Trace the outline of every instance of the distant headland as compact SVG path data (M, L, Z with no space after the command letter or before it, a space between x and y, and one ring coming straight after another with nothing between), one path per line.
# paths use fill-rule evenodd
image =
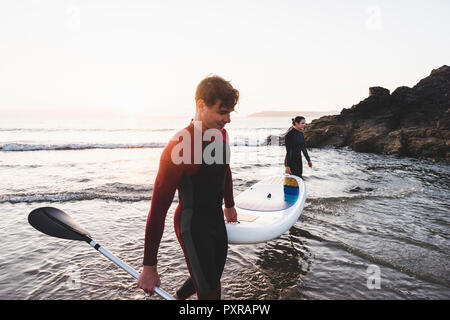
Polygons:
M267 110L269 111L256 112L249 115L247 116L250 117L291 117L291 118L296 116L313 117L318 117L332 114L336 114L340 112L338 111L307 111L295 110L279 111Z

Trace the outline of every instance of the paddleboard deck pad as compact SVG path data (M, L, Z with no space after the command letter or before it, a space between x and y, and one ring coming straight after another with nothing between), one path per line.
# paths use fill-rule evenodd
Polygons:
M266 178L255 184L240 194L235 199L235 205L238 217L238 223L226 223L228 242L232 244L248 244L264 242L277 238L292 227L298 219L302 211L306 198L306 190L304 181L299 177L291 175L279 175Z

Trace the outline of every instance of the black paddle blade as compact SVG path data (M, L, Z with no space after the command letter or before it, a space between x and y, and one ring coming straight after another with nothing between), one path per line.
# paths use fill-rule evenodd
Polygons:
M79 224L68 215L59 209L51 207L42 207L32 211L29 215L28 218L29 223L36 229L48 235L55 237L72 240L77 240L91 242L91 237L88 232L83 229Z

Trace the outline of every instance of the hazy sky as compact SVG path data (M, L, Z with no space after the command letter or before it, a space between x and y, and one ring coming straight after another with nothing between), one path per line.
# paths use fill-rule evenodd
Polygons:
M59 113L74 113L100 114L106 111L130 115L149 114L191 114L194 107L194 90L199 81L209 74L215 73L231 81L241 92L241 102L237 108L241 115L267 110L340 110L368 97L368 87L379 85L392 90L401 85L413 86L433 69L450 63L450 1L331 1L259 1L241 0L214 1L136 0L36 1L1 0L0 5L0 114L30 114L52 110Z

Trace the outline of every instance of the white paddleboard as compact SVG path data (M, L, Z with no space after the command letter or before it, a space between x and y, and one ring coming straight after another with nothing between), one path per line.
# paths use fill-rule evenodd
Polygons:
M235 198L235 206L238 217L238 223L226 223L228 239L228 243L235 244L248 244L264 242L272 239L277 238L292 227L298 219L303 209L306 198L306 190L304 181L299 177L292 175L279 175L266 178L250 187Z

